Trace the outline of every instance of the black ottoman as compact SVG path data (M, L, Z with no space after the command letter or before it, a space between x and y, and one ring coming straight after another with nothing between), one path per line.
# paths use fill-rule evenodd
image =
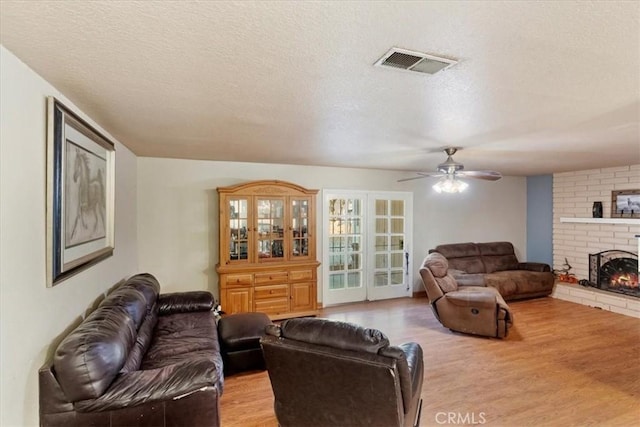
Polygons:
M223 360L224 368L224 374L227 375L249 370L263 370L266 368L259 339L265 335L265 327L272 323L268 316L263 313L253 312L255 313L239 313L223 316L218 322L218 333Z

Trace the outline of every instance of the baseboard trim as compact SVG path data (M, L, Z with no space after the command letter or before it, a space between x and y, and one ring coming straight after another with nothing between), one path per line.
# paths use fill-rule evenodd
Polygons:
M422 291L413 292L412 297L415 298L427 298L427 296L426 291L422 290Z

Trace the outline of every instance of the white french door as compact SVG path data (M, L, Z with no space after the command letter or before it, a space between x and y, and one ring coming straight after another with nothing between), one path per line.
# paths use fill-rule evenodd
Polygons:
M323 305L327 306L336 304L359 301L411 296L412 275L409 269L412 259L409 250L411 246L411 231L412 193L400 192L372 192L337 190L324 190L323 195Z
M369 195L369 209L368 234L372 239L368 256L368 266L369 300L375 300L411 296L411 289L412 285L410 267L412 260L410 251L412 231L411 229L412 195L405 193L375 193Z

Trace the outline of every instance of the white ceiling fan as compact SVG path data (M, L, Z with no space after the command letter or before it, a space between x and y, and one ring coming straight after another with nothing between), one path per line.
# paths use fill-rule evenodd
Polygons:
M438 192L442 192L455 193L464 191L469 186L458 178L470 178L494 181L498 180L502 178L502 174L498 172L489 170L473 171L464 171L464 165L455 161L452 157L458 150L458 148L451 147L443 149L448 156L446 161L437 166L437 172L429 173L416 172L419 176L397 180L401 182L429 177L433 177L442 178L432 187Z

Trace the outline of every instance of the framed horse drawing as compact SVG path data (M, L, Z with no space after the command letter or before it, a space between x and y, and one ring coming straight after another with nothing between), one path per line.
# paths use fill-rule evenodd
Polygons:
M111 141L53 97L48 97L47 142L47 285L52 286L104 259L112 255L114 248L115 146Z

